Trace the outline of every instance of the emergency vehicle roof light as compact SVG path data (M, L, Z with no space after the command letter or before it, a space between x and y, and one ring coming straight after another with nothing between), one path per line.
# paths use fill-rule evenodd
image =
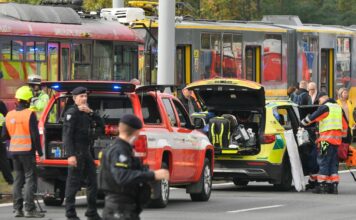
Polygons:
M85 86L88 90L89 91L94 91L113 92L130 93L135 91L135 85L131 83L126 82L108 81L83 81L85 80L79 81L80 80L76 81L70 81L52 82L46 81L48 82L42 82L41 85L56 91L57 92L69 92L73 90L75 88L79 86Z
M113 85L113 90L118 91L122 90L121 89L121 86L117 85Z
M60 86L59 84L55 84L51 86L52 89L57 90L61 87Z

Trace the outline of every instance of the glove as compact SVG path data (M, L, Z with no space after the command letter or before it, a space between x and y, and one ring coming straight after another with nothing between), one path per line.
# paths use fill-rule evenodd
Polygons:
M308 123L305 118L301 121L301 123L303 126L307 126L308 124Z
M320 144L320 151L321 155L326 155L327 154L328 146L329 148L329 143L325 141L321 141Z

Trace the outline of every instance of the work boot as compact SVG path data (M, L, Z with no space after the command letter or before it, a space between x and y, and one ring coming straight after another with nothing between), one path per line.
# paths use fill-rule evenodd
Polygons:
M14 210L14 217L24 217L24 213L23 210Z
M314 181L308 180L308 184L306 186L306 190L313 189L316 187L317 181Z
M320 182L322 183L317 182L315 187L312 192L316 194L323 194L327 192L327 187L325 182Z
M28 218L41 218L45 217L45 214L40 212L35 209L30 211L25 211L25 217Z
M330 194L338 194L338 183L328 183L328 189L327 193Z

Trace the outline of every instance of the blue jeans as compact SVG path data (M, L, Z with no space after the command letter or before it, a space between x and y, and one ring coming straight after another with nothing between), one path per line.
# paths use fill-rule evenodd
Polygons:
M339 164L337 150L338 152L338 146L330 144L329 145L326 151L326 154L322 155L320 150L319 148L318 156L317 160L319 165L319 169L318 176L325 176L330 178L332 176L337 176L338 174L338 168Z

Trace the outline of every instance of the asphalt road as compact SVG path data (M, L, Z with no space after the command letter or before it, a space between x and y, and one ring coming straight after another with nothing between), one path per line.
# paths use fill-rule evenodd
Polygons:
M356 219L356 184L349 173L342 173L339 189L339 195L330 195L326 194L320 195L313 194L309 191L305 192L279 192L274 190L274 188L266 183L250 183L247 187L239 188L230 183L220 183L214 184L211 199L207 202L192 202L188 194L185 194L185 189L171 189L171 198L168 207L164 209L145 209L141 216L143 220L189 220L195 219L208 220L228 220L232 219L247 220L298 220L320 219L327 220L349 220ZM60 207L44 207L47 211L45 219L65 219L64 214L64 206ZM14 219L11 212L12 208L10 204L2 204L0 207L0 219ZM80 218L84 219L85 206L85 199L78 199L77 210ZM103 206L103 201L98 203L99 212L101 213Z

